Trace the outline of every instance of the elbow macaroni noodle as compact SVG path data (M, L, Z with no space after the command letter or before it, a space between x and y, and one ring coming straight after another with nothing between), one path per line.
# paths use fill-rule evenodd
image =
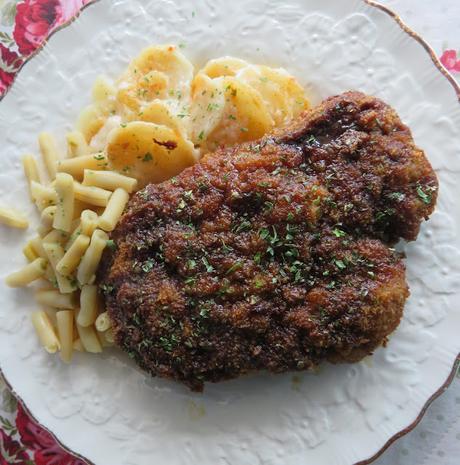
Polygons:
M42 176L36 158L28 153L21 158L31 200L37 206L40 216L37 236L27 242L22 251L28 264L5 279L10 287L22 287L39 280L46 284L35 293L36 303L43 308L32 313L32 321L42 346L50 353L59 352L63 362L71 362L74 351L98 353L115 343L114 333L109 316L101 304L96 275L103 252L109 242L108 233L114 230L128 202L130 194L152 182L161 182L172 177L199 160L202 155L219 147L257 139L275 127L283 125L309 107L303 88L285 70L256 65L231 57L223 57L210 61L194 75L193 66L175 46L163 45L147 47L131 63L116 82L100 76L94 84L91 104L80 113L75 129L66 135L67 150L61 150L51 133L43 132L37 136L42 160L49 182ZM0 222L12 227L27 228L28 222L24 215L9 208L0 208Z

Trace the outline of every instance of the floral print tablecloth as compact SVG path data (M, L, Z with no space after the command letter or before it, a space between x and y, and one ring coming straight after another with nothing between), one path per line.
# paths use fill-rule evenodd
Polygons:
M78 15L82 7L95 0L0 0L0 98L7 92L20 68L45 42L48 36ZM375 465L457 465L460 455L460 374L457 374L453 384L444 395L433 404L419 426L410 434L396 443L377 461ZM0 465L86 465L83 461L71 455L61 448L52 435L35 423L21 404L16 400L0 376ZM429 40L445 67L460 81L460 52L455 48L460 46L460 2L456 0L440 0L436 2L429 0L380 0L385 4L397 11L407 23Z

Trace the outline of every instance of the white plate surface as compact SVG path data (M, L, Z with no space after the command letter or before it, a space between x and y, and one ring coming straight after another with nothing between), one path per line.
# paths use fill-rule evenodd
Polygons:
M460 180L460 107L454 89L434 65L428 53L386 13L361 1L317 0L203 0L195 3L184 0L101 0L88 8L75 23L55 35L46 47L26 65L0 107L0 144L1 150L0 201L24 209L36 223L37 219L28 200L19 157L25 151L37 152L36 134L47 129L61 138L71 128L80 109L89 102L91 84L100 73L116 77L143 46L159 43L185 43L184 53L198 66L214 56L233 55L258 63L286 67L307 87L315 103L326 97L352 88L375 94L393 105L412 130L417 144L424 148L439 176L441 187L437 211L423 229L417 242L406 246L408 278L412 294L407 304L404 319L386 349L378 349L373 357L355 365L325 366L316 374L258 375L207 387L204 394L193 394L173 382L147 378L125 357L109 351L100 357L80 355L70 367L41 351L28 318L34 306L31 292L6 289L2 277L25 263L20 250L29 234L0 228L0 368L35 417L55 434L62 443L98 465L198 464L203 465L348 465L371 457L393 436L414 421L429 398L446 381L460 348L459 327L460 251L458 191Z

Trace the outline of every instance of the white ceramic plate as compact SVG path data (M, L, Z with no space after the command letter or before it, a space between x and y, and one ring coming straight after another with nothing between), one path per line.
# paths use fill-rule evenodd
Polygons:
M460 348L459 328L460 250L458 190L460 179L460 107L454 86L442 75L427 51L384 10L361 1L317 0L204 0L194 3L184 0L99 0L71 25L54 36L46 47L26 65L0 107L0 141L2 164L0 175L0 199L29 212L33 221L37 219L28 200L18 157L25 151L37 151L36 134L48 129L60 137L71 127L80 109L89 101L91 84L101 72L115 77L143 46L156 43L185 43L185 52L198 66L211 57L234 55L258 63L283 66L298 77L317 102L327 96L353 88L378 95L394 106L413 131L416 142L423 147L438 173L441 186L437 212L423 228L418 241L405 247L411 295L402 323L386 348L377 350L373 358L356 365L324 366L318 374L268 376L258 375L207 387L203 396L171 382L145 377L126 357L106 352L102 357L78 356L70 367L40 350L27 316L34 306L30 293L0 287L0 365L6 377L35 417L69 448L98 465L148 465L153 464L250 465L348 465L371 457L399 432L415 421L426 403L447 379ZM28 235L1 228L0 278L22 265L21 247Z

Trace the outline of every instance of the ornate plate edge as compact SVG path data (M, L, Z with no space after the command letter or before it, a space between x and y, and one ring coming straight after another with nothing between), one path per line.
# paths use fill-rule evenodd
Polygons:
M65 22L52 31L48 36L36 50L24 60L20 67L17 69L12 83L0 97L0 103L11 90L15 84L16 79L21 70L46 47L50 38L54 36L58 32L67 27L77 20L82 13L84 11L91 6L99 2L101 0L93 0L88 3L82 6L80 10L71 18L66 22Z
M445 392L452 382L456 373L460 366L460 352L455 360L451 371L448 377L438 390L434 392L426 402L417 417L407 427L390 437L387 441L374 455L367 459L355 463L354 465L369 465L379 458L392 444L402 437L410 432L419 424L427 410L436 399ZM399 26L402 30L415 40L426 50L435 66L453 87L460 103L460 86L453 77L442 64L429 44L418 34L414 31L403 21L399 15L389 8L373 0L363 0L363 2L370 6L378 9L389 15ZM53 432L39 422L28 408L22 399L16 392L13 387L9 382L0 365L0 374L3 378L7 386L16 398L22 405L32 420L51 435L63 450L90 465L97 465L92 462L81 455L71 450L60 441ZM48 41L54 34L72 24L80 15L85 10L89 7L99 2L101 0L94 0L82 7L78 14L54 30L43 43L32 55L28 57L17 71L17 75L26 64L47 46ZM9 88L0 98L0 103L14 85L14 82Z
M17 393L6 377L0 365L0 375L3 379L7 387L11 392L15 398L19 401L29 417L42 429L49 433L56 442L64 451L78 459L82 460L84 462L88 465L97 465L88 459L77 453L73 451L62 443L52 431L41 423L37 419L29 409L21 397Z
M399 15L389 8L381 4L374 0L362 0L368 5L379 9L387 14L395 20L402 30L418 42L427 52L430 56L434 64L438 69L450 83L453 87L457 95L459 101L460 103L460 85L451 74L443 65L438 58L435 52L431 47L419 34L414 31L403 21Z

